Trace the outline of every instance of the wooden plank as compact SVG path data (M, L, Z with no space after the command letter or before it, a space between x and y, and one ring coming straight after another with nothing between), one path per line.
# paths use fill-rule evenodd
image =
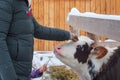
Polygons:
M82 29L83 29L94 34L101 35L103 36L104 34L105 37L119 41L120 41L119 34L120 36L120 21L116 20L108 20L104 19L92 18L88 17L76 16L71 15L69 19L69 20L68 24L75 27ZM79 26L80 25L82 26Z
M101 0L101 14L105 14L106 12L106 1L105 0Z
M64 29L65 23L65 5L64 0L60 0L60 26L63 30Z
M75 2L75 6L80 12L80 0L76 0Z
M111 0L111 14L115 14L115 0Z
M95 7L96 9L95 2L96 0L91 0L91 12L95 12Z
M55 6L54 17L55 15L54 20L54 25L56 28L60 28L60 0L56 0L58 1L55 1L55 5L54 8ZM55 41L54 44L55 45L59 44L59 42L57 41Z
M68 14L70 11L69 4L69 0L63 2L65 2L65 10L64 8L65 12L65 30L69 30L69 25L67 23L67 18ZM78 1L79 0L77 0L77 1ZM78 4L78 6L79 6L79 5Z
M38 0L37 4L40 4L35 6L38 7L38 13L37 11L38 16L37 14L37 19L39 23L39 24L44 25L44 1L42 0ZM44 41L40 39L39 40L39 50L43 51L44 49Z
M116 9L115 13L118 15L120 15L120 0L116 0L115 5L116 5Z
M49 0L49 26L52 28L54 28L54 0ZM53 41L49 41L49 48L48 46L49 49L47 50L53 50L54 46L54 45Z
M86 12L90 12L91 10L91 0L86 0Z
M85 1L84 0L80 0L80 12L85 12L86 8L85 10L86 7L85 6Z
M38 17L38 4L39 0L35 0L33 1L34 3L34 15L37 20Z
M75 7L75 0L69 0L69 4L70 10ZM61 0L61 1L62 1L63 0Z
M111 0L106 0L106 14L111 14Z
M44 25L47 26L48 26L49 22L47 21L49 21L48 17L49 11L49 0L44 0ZM44 45L44 50L46 50L47 51L49 46L48 43L48 41L46 40L44 40L44 44L43 47Z
M34 51L38 51L39 50L39 46L38 43L39 43L38 39L34 39Z
M65 0L60 0L60 29L64 29L65 27ZM60 42L61 45L63 42Z
M101 11L101 0L96 0L95 6L96 6L95 12L98 13L102 12Z

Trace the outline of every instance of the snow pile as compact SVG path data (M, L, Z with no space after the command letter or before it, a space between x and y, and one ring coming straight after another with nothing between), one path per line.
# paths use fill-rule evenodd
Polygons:
M34 52L33 61L33 67L39 68L40 67L44 64L47 64L48 68L49 66L53 66L66 65L64 64L58 59L56 57L52 51L46 52L48 51L43 51L45 52Z
M72 8L67 17L67 21L69 21L70 14L71 15L80 16L85 17L98 18L103 19L107 19L116 20L120 20L120 15L108 15L102 14L98 14L91 12L87 12L83 13L79 12L80 11L75 8Z
M108 39L103 42L118 42L118 41L110 39Z

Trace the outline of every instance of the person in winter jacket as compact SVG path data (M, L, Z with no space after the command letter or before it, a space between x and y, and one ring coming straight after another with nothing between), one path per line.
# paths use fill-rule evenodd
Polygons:
M54 28L49 28L45 26L38 24L38 23L32 15L31 10L29 6L29 2L31 1L25 0L0 0L0 80L30 80L30 76L32 65L33 51L34 37L39 39L50 40L54 40L60 41L69 40L71 37L70 33L67 31Z

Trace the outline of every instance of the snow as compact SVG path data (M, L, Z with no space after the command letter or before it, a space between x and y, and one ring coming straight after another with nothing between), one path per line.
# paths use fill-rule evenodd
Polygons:
M50 66L53 66L66 65L64 64L58 59L56 57L52 51L45 51L43 52L34 52L33 61L33 66L39 68L41 65L46 64L47 64L48 68Z
M109 15L101 14L97 14L92 12L88 12L82 13L78 10L76 8L72 8L67 17L67 21L69 21L69 17L72 15L86 17L96 18L105 19L116 20L120 20L120 15Z
M103 42L118 42L118 41L110 39L108 39Z

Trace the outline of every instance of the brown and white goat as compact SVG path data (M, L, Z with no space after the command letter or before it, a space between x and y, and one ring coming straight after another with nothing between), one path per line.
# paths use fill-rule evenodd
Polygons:
M120 62L118 64L118 60L120 61L120 47L115 48L111 48L100 46L93 47L94 41L87 37L83 36L79 37L78 41L72 41L72 40L65 44L56 46L54 50L54 52L57 57L58 58L64 63L69 66L74 70L72 71L75 71L80 78L80 80L120 80L120 69L115 71L116 75L111 78L110 79L111 75L111 71L110 70L115 67L112 66L117 65L119 65L114 69L118 69L119 66L120 68ZM110 74L110 75L108 74L109 72ZM104 78L101 77L103 76Z

